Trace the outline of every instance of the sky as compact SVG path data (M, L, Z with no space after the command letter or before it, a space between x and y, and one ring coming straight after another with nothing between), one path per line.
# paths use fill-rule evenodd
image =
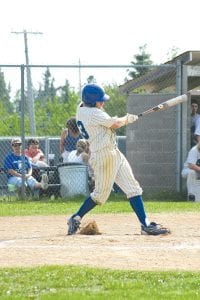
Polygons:
M42 35L28 34L28 51L30 64L76 64L80 63L86 65L130 65L135 54L139 53L139 47L145 44L154 64L165 63L168 59L168 53L174 47L178 49L178 54L191 50L200 50L199 31L199 22L200 0L192 0L185 2L178 0L142 0L138 1L132 0L53 0L47 1L37 0L1 0L0 34L0 65L11 64L25 64L24 41L23 34L15 34L11 32L42 32ZM100 70L89 70L80 76L84 82L86 77L90 75L99 76L99 80L117 81L121 69ZM6 79L16 84L20 80L19 69L2 69ZM67 76L70 82L74 77L78 78L78 71L74 69L71 75L69 70L59 70L60 78ZM37 72L33 69L32 73L34 85L40 79Z

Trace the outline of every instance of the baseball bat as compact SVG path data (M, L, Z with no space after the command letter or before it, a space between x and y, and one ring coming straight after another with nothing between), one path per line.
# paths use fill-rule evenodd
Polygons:
M138 117L141 117L148 114L162 110L164 110L171 107L187 101L187 95L185 94L178 96L174 98L168 100L164 102L159 104L159 105L153 107L139 114Z

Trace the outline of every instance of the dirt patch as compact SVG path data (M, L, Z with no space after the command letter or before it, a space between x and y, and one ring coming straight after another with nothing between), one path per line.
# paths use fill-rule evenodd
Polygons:
M116 269L149 270L187 270L200 271L200 213L152 214L148 217L154 221L170 227L172 234L165 236L144 236L140 235L140 226L134 214L117 214L87 215L82 223L85 223L95 219L102 234L100 235L87 236L78 234L71 236L66 236L66 216L0 217L0 267L23 266L35 266L51 264L64 265L83 265Z

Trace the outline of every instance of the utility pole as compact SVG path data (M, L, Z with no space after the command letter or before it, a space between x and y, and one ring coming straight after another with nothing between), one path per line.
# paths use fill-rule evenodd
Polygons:
M27 34L42 34L42 32L27 32L25 29L24 31L18 32L12 32L10 33L19 34L23 34L24 36L25 55L25 59L27 68L27 73L26 71L27 77L27 88L28 106L29 113L30 127L30 133L32 136L36 136L36 131L35 116L34 101L32 84L31 71L29 65L28 45L28 43Z
M82 95L81 91L82 89L81 76L81 62L79 57L79 92L81 102L82 100Z

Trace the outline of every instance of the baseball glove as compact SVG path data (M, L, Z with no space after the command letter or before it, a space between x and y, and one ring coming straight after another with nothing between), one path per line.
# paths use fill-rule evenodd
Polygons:
M99 235L101 234L98 227L96 222L95 221L91 221L80 229L80 234L85 235Z

